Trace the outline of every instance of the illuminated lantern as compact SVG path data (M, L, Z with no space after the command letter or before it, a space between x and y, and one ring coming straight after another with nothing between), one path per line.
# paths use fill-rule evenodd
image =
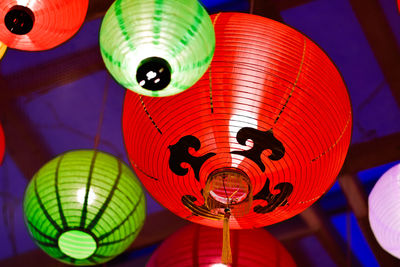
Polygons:
M257 228L288 219L306 209L325 193L334 183L344 161L350 141L352 118L349 98L344 82L335 66L327 56L316 44L294 29L275 21L254 15L237 13L222 13L212 17L215 23L216 39L216 50L209 70L191 89L175 96L160 98L143 97L130 92L126 94L123 113L123 128L125 143L131 162L139 178L154 198L174 213L191 221L211 226L222 227L226 206L231 210L230 224L231 228Z
M111 75L124 87L143 95L152 96L167 96L179 93L187 89L199 80L207 69L212 59L215 47L215 37L213 25L207 12L197 0L156 0L152 1L134 0L117 0L109 9L104 18L100 32L100 41L101 53L106 66Z
M103 263L123 252L137 236L144 222L145 216L145 198L144 193L139 182L131 170L120 160L108 154L91 150L77 150L60 155L46 164L36 173L26 189L24 203L25 222L33 239L38 246L55 259L69 264L82 265L93 265Z
M3 129L0 123L0 164L2 163L5 151L5 141Z
M381 247L394 256L400 259L400 197L399 199L400 191L400 164L397 164L382 175L382 176L375 185L370 194L368 199L369 209L369 221L374 234Z
M11 0L3 0L0 5L0 40L9 47L22 50L33 51L45 50L50 49L66 41L74 35L80 28L85 18L88 6L88 0L33 0L29 1Z
M226 265L221 264L220 258L222 247L222 230L193 224L183 228L164 241L151 257L146 267L192 266L207 267L221 267ZM291 256L281 243L265 230L261 229L255 229L251 230L236 230L231 232L232 261L232 266L239 267L295 267L296 265Z
M6 45L0 42L0 61L4 55L5 51L6 51L7 47Z

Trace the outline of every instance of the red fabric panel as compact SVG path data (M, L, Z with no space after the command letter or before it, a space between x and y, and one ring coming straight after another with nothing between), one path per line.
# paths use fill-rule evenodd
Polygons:
M3 129L1 123L0 126L0 166L2 163L5 151L5 141Z
M289 218L308 208L331 187L343 164L350 141L352 122L350 101L343 79L333 63L317 45L296 30L270 19L248 14L232 13L221 13L216 20L215 27L217 41L215 54L210 69L192 88L178 95L162 98L143 97L128 91L126 95L123 114L123 129L126 147L134 169L150 194L169 210L182 217L194 222L216 227L222 227L222 222L206 216L195 215L182 201L182 196L189 196L198 207L205 203L201 191L204 187L209 174L216 169L226 167L238 168L248 175L252 185L254 199L250 213L241 217L231 215L231 228L250 228L266 226ZM245 143L239 144L238 131L243 133ZM194 165L195 160L200 167L197 181ZM201 146L196 150L193 139L197 139ZM261 151L261 162L257 163L257 151ZM187 170L187 174L182 175L185 171L178 172L176 166ZM202 156L205 160L203 164L199 163ZM191 139L180 139L189 135ZM256 157L249 157L246 153L251 154ZM175 169L171 168L171 160Z

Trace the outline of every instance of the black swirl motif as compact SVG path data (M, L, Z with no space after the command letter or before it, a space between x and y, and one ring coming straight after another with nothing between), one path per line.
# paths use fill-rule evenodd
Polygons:
M170 152L169 166L172 172L180 176L185 176L188 172L188 168L182 168L181 165L183 162L190 164L194 172L195 176L198 181L200 180L199 175L200 170L205 161L212 157L216 155L215 153L208 153L202 156L198 157L193 156L189 152L189 148L194 148L196 152L200 149L201 145L199 139L191 135L183 136L176 144L169 146Z

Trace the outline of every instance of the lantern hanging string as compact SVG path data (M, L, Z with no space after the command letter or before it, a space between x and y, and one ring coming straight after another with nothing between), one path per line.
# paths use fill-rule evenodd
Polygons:
M102 104L101 108L100 113L99 121L96 133L94 145L94 150L97 151L98 146L99 146L101 134L102 125L103 125L105 109L108 95L109 87L109 82L110 80L108 75L107 74L104 88Z
M352 266L351 257L351 244L352 240L351 227L351 212L349 209L346 216L346 222L347 246L347 265L348 267Z
M225 180L225 176L224 176L222 181L224 190L227 197L227 205L224 211L223 233L223 243L222 250L221 261L223 264L230 265L232 262L232 255L230 243L229 218L230 220L231 211L230 207L231 201L234 195L238 192L239 188L237 188L229 197L226 189Z
M255 1L254 0L250 0L250 14L253 14L254 10L254 3Z

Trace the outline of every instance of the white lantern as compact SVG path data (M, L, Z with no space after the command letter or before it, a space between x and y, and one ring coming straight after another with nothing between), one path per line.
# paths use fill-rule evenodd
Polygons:
M371 192L368 199L369 207L369 219L371 227L376 238L382 248L394 256L400 259L400 164L399 164L386 171L378 181Z

